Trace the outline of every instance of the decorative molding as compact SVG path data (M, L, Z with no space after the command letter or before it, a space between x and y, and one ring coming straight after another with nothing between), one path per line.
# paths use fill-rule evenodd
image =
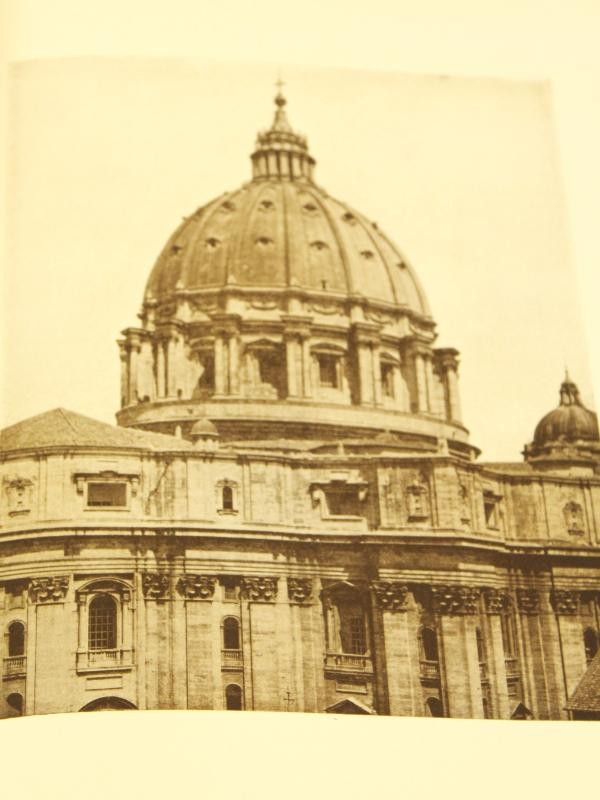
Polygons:
M407 610L408 587L404 584L399 582L393 582L375 581L371 584L377 604L377 605L384 610L395 612Z
M555 613L561 615L573 615L579 613L580 601L580 591L559 589L553 589L550 593L550 600Z
M165 573L154 573L146 572L142 574L142 590L145 598L154 600L165 599L168 594L170 585L169 576Z
M179 580L177 584L177 590L187 599L194 600L211 600L213 597L217 580L216 576L191 574L185 574Z
M68 591L69 581L69 576L52 576L54 577L35 578L31 580L29 587L30 596L33 602L37 604L59 602L63 602Z
M245 599L257 602L273 602L277 594L277 578L269 577L243 577L241 581L242 595Z
M511 606L511 602L509 594L505 590L494 588L487 588L483 590L483 595L485 602L486 612L489 614L501 614L507 612Z
M446 615L469 615L476 614L479 610L480 589L477 587L473 587L457 585L448 585L446 586L436 586L432 587L435 611L439 614Z
M570 535L579 536L585 534L585 521L583 508L580 504L570 500L563 508L563 513L567 530Z
M427 476L421 472L411 483L406 486L406 496L408 521L423 521L429 518L429 484Z
M311 599L312 589L312 578L287 577L288 597L290 601L297 603L304 603Z
M520 612L526 614L532 614L539 613L539 592L535 589L521 587L516 589L517 605Z

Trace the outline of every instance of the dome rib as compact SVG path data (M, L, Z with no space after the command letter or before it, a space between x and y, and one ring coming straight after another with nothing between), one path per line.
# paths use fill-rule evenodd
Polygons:
M221 204L223 200L229 193L225 193L217 198L211 203L204 207L204 212L202 216L198 221L197 227L189 244L182 262L180 273L180 277L186 288L195 288L195 284L197 276L188 272L194 272L190 266L196 259L196 252L200 238L205 235L207 225L214 216ZM192 285L189 287L190 281Z
M346 279L346 288L349 294L354 293L354 278L350 264L350 260L347 253L341 232L325 201L328 199L327 195L316 187L311 187L315 193L311 192L312 196L317 202L328 222L332 232L340 257Z

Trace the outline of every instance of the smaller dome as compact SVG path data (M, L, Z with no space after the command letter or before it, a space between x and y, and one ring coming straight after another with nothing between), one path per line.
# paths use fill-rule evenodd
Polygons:
M219 434L214 424L209 419L203 418L197 421L192 427L189 435L191 439L204 438L218 438Z
M600 441L597 417L596 413L588 409L582 404L577 386L566 376L560 388L560 405L543 417L536 427L534 435L534 445L538 447L557 441L572 443L580 441Z

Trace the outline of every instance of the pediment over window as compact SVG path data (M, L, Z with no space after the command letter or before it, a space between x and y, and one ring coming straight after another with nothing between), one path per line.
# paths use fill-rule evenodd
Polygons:
M336 703L327 707L325 710L326 713L349 714L374 715L376 714L375 710L357 700L345 698Z

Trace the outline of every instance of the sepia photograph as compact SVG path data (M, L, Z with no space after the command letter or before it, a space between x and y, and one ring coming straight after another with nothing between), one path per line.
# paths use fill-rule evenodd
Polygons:
M19 63L10 72L7 324L22 346L6 354L6 423L1 433L0 586L3 638L1 717L129 709L267 711L510 720L600 720L600 442L576 280L571 258L548 83L235 64L201 65L193 61L91 58Z

